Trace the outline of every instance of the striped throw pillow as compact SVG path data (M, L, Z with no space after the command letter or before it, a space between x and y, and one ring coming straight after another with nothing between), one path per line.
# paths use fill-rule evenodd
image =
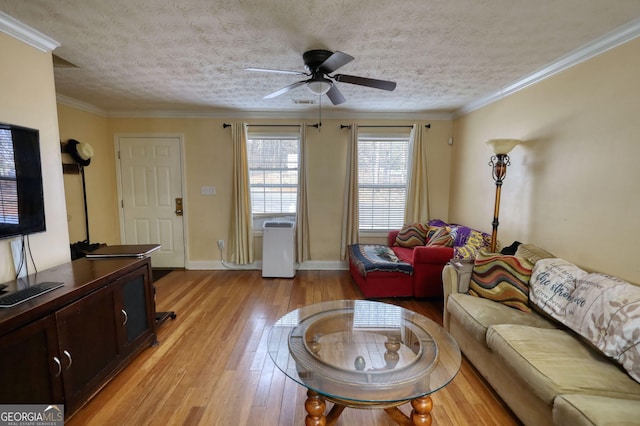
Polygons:
M443 226L430 226L426 238L427 242L426 245L431 246L439 246L452 247L454 242L449 227Z
M424 246L426 242L426 235L428 230L428 226L420 223L412 223L414 224L405 225L398 233L396 240L396 245L409 248L417 246Z
M480 251L475 260L468 293L475 296L489 299L526 312L532 312L528 306L529 292L529 285L533 264L526 259L514 256L508 256L488 253Z

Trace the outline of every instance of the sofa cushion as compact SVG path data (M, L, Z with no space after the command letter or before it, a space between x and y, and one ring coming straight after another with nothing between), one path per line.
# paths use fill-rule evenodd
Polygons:
M394 251L387 246L382 245L364 244L356 244L348 246L349 261L355 270L359 271L360 275L365 276L369 273L378 271L401 272L410 275L413 273L413 268L410 264L400 261Z
M480 251L475 260L469 285L469 294L498 302L525 312L531 312L528 304L529 282L533 265L525 259L514 256L494 254L490 254Z
M548 321L535 313L526 313L489 300L459 293L450 295L447 300L447 312L453 317L455 317L476 340L486 346L486 334L489 327L498 324L516 324L542 328L556 328L555 324Z
M600 273L588 273L561 259L548 259L539 261L536 265L534 277L531 282L532 302L551 316L576 332L604 354L620 363L636 381L640 382L640 288L620 279Z
M427 241L425 245L430 246L439 246L452 247L454 242L454 241L451 235L450 228L445 226L430 226L426 236L426 241Z
M589 394L612 397L640 400L640 386L612 362L589 346L584 344L581 339L568 330L547 329L516 325L503 324L490 327L487 333L487 346L493 351L503 364L516 374L531 387L531 391L545 402L551 405L555 397L562 394Z
M395 243L399 246L408 248L417 246L421 246L425 245L428 226L420 223L411 223L413 224L404 225L401 230L397 234Z
M391 248L400 262L409 263L409 264L413 264L414 249L413 248L409 248L397 246L396 246L391 247Z
M565 426L624 425L637 425L640 421L640 403L636 400L632 400L604 397L591 395L571 394L573 395L562 395L555 398L553 408L553 421L555 426Z

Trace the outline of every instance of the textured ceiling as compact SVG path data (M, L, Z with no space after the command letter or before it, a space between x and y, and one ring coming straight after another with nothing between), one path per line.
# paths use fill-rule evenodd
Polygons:
M319 100L303 86L272 100L261 97L302 78L298 76L245 71L246 66L303 71L302 52L316 47L345 52L356 58L337 72L398 82L393 93L344 83L337 83L348 102L334 107L325 96L322 100L322 110L382 112L451 112L508 85L640 17L640 0L392 0L22 0L0 0L0 10L61 43L54 53L79 68L55 67L57 93L111 112L140 110L167 111L205 111L233 110L275 112L316 110L317 106L295 103Z

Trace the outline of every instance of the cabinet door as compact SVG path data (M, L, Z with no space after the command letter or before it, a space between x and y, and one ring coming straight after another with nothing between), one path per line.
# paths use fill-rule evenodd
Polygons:
M5 335L0 338L0 402L5 403L38 404L64 403L63 398L61 374L62 366L58 353L56 329L54 316L50 315Z
M121 356L125 357L151 343L155 343L155 312L154 289L151 281L150 262L147 265L128 274L117 281L114 286L118 308L116 315L121 321L118 326Z
M96 390L106 377L116 366L118 359L118 343L117 320L115 316L116 306L113 289L109 286L98 290L56 312L56 317L60 355L62 359L64 390L69 412L73 412L79 402L88 398L92 392Z
M123 332L121 340L124 352L128 352L131 348L138 346L138 341L149 336L152 331L152 322L154 319L148 314L154 310L149 306L153 296L150 293L148 282L148 274L144 273L145 269L130 275L122 279L120 285L116 286L116 291L120 292L122 322Z

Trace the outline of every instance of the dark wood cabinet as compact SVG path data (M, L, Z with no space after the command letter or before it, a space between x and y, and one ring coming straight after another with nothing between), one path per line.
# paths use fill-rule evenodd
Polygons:
M46 280L66 282L61 292L54 291L0 313L0 376L2 380L0 387L0 403L65 403L65 415L70 415L79 408L138 353L155 342L155 310L149 258L137 259L105 259L97 260L79 259L64 267L39 273L38 282Z
M46 401L58 404L63 403L62 372L62 362L59 357L55 319L53 315L48 315L0 338L0 374L2 378L0 386L0 403L42 403Z
M63 380L66 410L73 410L96 389L116 366L119 360L118 337L116 318L116 307L112 286L106 286L60 310L55 313L58 335L60 355L63 367Z
M146 339L153 324L149 321L155 321L155 305L149 302L154 300L153 289L146 285L147 277L135 274L132 274L119 280L114 287L116 292L117 308L117 314L121 320L119 330L119 338L121 354L126 355L132 350L139 347L140 341Z

